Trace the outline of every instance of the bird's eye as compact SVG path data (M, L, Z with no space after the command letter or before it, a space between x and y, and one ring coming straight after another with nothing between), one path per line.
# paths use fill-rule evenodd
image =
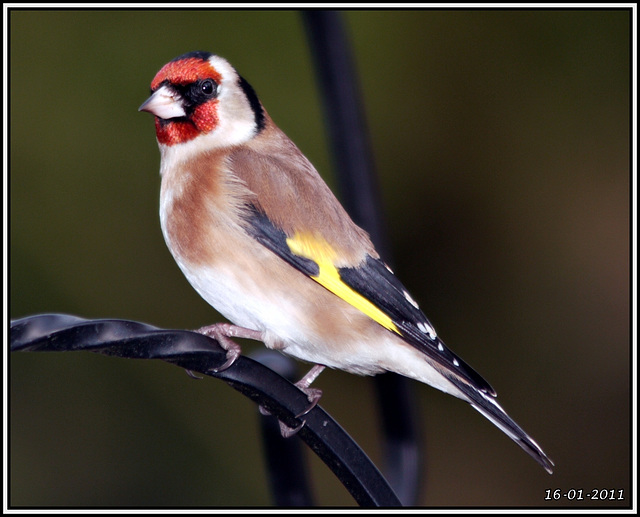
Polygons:
M177 87L181 95L185 100L185 105L189 109L216 98L219 92L219 88L217 82L212 79L201 79L187 85Z
M216 84L213 80L207 79L203 81L202 81L200 85L200 89L202 93L206 96L211 96L215 95L217 91Z

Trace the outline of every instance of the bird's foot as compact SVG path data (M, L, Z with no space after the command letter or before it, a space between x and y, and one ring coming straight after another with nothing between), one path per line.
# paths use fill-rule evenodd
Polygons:
M294 417L298 419L310 412L315 407L322 396L322 390L317 388L311 388L310 385L319 375L324 370L325 366L321 365L314 365L308 373L304 377L294 384L297 387L306 394L308 399L311 404L303 411ZM302 420L300 424L294 428L290 428L280 421L279 422L281 435L285 438L288 438L294 435L302 429L306 423L306 420ZM269 411L262 407L259 408L260 413L264 415L270 415Z
M211 370L215 373L219 373L227 369L232 366L241 354L241 347L230 338L242 338L262 341L262 333L258 331L237 326L223 322L199 328L196 332L200 333L215 339L226 352L226 361L218 367Z

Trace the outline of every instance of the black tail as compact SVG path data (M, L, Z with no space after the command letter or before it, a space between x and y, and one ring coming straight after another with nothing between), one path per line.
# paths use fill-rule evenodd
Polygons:
M513 440L542 466L549 474L553 473L554 463L543 451L531 437L512 419L507 414L496 401L494 397L490 395L478 390L456 377L447 375L447 377L466 397L473 408L477 410L499 428Z

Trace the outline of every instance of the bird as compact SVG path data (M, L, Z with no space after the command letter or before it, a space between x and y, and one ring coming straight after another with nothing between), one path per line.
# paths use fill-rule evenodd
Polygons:
M465 401L506 434L551 474L555 465L534 440L498 405L495 391L487 381L445 345L417 303L376 250L368 234L355 224L310 161L270 117L254 89L225 58L202 50L180 55L164 65L151 81L151 95L138 109L153 114L160 155L160 220L163 237L179 268L199 295L227 320L197 330L216 339L226 351L226 361L218 370L231 367L242 351L232 337L260 340L268 347L314 366L296 384L315 406L323 391L309 386L326 367L364 376L393 372L426 384Z

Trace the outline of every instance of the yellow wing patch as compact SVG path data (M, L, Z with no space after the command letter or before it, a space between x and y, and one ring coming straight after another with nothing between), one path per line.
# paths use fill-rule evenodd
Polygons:
M362 312L387 329L400 334L398 329L390 317L371 302L342 281L338 270L333 263L336 257L335 250L324 239L306 234L296 233L293 237L287 238L286 242L291 252L296 255L314 261L319 266L319 274L310 277L334 294Z

